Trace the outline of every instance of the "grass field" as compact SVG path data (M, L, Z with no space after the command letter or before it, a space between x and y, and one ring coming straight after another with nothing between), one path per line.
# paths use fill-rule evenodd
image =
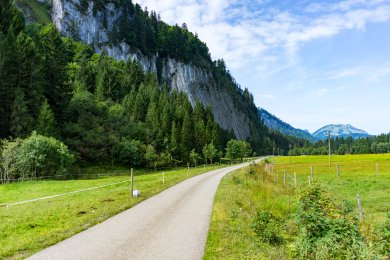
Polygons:
M129 181L130 170L125 169L114 172L98 168L88 169L88 173L94 172L101 174L120 174L120 176L104 177L96 179L86 180L48 181L32 181L0 185L0 210L0 258L23 258L69 237L94 225L142 201L187 178L218 168L218 166L208 166L206 169L202 167L196 168L166 171L164 185L162 183L162 172L151 173L135 172L134 189L141 189L141 196L137 198L130 198L130 181L111 186L30 203L6 207L4 205L16 202L64 193L124 181Z
M291 157L291 165L289 157L278 157L270 158L269 161L274 163L272 172L266 173L266 166L257 166L255 175L248 168L231 173L223 178L216 195L204 259L290 259L299 258L296 253L297 237L300 231L297 222L297 214L299 200L301 192L308 188L308 177L313 165L314 173L314 182L311 183L311 188L319 184L328 191L333 201L338 202L345 200L349 201L353 208L352 215L358 217L356 198L357 193L361 197L365 220L358 223L369 253L380 255L374 259L388 259L376 251L377 232L386 219L386 213L390 208L390 155L380 155L332 156L332 163L329 168L327 156L307 156ZM283 221L283 227L278 232L284 242L280 244L267 243L260 239L252 227L257 211L269 212ZM284 170L288 173L285 186L283 181ZM340 178L336 173L336 163L340 167ZM296 171L297 185L295 188L293 177ZM378 177L376 177L376 161L379 167ZM276 176L278 171L278 183ZM342 260L346 256L340 256Z
M386 216L386 212L390 209L390 154L379 154L377 155L357 155L331 156L331 166L329 166L329 161L327 156L303 156L291 157L291 165L289 157L276 157L271 159L274 164L274 173L278 170L280 183L283 183L283 174L285 169L292 177L295 171L297 175L297 183L300 187L308 185L308 177L311 171L311 166L313 166L314 176L314 182L318 182L327 186L341 200L347 200L356 204L356 196L360 195L361 198L365 221L371 223L375 226L379 223L383 222ZM339 166L340 177L337 176L336 164ZM288 183L293 184L292 180L289 176L287 179ZM376 175L376 163L378 163L378 178Z

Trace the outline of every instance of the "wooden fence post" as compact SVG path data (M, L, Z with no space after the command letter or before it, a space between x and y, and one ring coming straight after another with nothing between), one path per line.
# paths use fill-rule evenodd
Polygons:
M377 161L376 166L376 177L378 177L379 165Z
M361 202L360 197L361 196L357 195L357 201L359 212L360 221L361 220L363 220L363 212Z
M133 176L134 178L133 173L133 168L131 168L131 197L133 197L133 189L134 179Z

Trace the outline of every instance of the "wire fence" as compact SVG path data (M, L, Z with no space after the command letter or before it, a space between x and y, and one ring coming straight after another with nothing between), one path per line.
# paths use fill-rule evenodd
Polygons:
M112 186L130 182L130 180L126 180L126 181L117 182L103 185L92 187L74 191L63 193L48 196L32 199L16 202L11 203L7 204L0 205L0 207L7 207L24 204L30 203L38 201L45 200L58 197L84 192L88 191L102 188Z
M65 179L69 179L84 178L103 177L125 176L129 175L130 174L125 173L127 174L70 174L72 175L66 174L50 176L27 177L24 177L12 179L7 179L7 181L12 182L19 182L35 180L48 180L53 179L53 180L62 178Z
M45 200L54 198L68 195L93 190L102 188L131 182L131 180L126 180L103 185L86 188L74 191L68 192L47 196L15 202L0 204L0 208L3 207L9 208L7 207L18 205L36 202L37 201ZM23 178L12 179L8 179L8 183L13 182L19 182L39 180L46 180L48 179L53 180L61 178L65 178L75 179L77 176L82 178L105 177L125 176L129 176L131 173L126 173L104 174L74 174L70 175L66 174L50 176L43 176ZM139 178L144 179L143 177L154 177L154 174L160 174L159 172L155 172L151 171L151 172L138 176ZM178 168L174 170L170 169L169 173L175 173L181 170L190 169L189 165L188 168ZM206 165L202 165L195 168L203 168L207 169Z

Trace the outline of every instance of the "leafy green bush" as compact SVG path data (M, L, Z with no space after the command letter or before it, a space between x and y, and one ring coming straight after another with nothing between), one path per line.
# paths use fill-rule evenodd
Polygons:
M255 175L257 171L257 167L256 163L252 162L251 162L249 166L248 174L252 176L253 175Z
M71 154L66 145L52 137L43 136L33 132L27 139L17 139L13 141L3 141L1 156L1 172L2 182L7 182L12 179L46 176L53 176L57 174L63 174L74 162L74 156Z
M74 163L74 156L71 154L66 145L52 137L48 137L40 135L33 131L32 135L25 139L21 144L18 150L18 153L16 165L17 170L21 176L29 177L48 176L53 176L57 174L63 174L68 167Z
M390 210L387 214L387 219L385 223L381 226L379 233L379 237L380 237L378 242L379 246L379 251L382 255L386 256L390 256Z
M144 159L146 146L141 142L142 141L134 140L122 139L122 140L118 142L114 148L114 153L115 161L120 164L126 166L136 166L142 164Z
M0 151L0 183L8 183L11 179L15 179L16 178L18 174L16 166L19 148L22 142L22 139L17 138L19 139L11 140L2 140L1 142Z
M304 258L314 258L318 259L333 258L360 259L368 259L372 253L363 240L359 231L358 222L356 218L352 216L352 210L350 206L336 204L335 199L331 199L331 195L326 193L320 185L315 185L305 190L301 193L297 215L297 222L299 229L299 233L295 243L295 248L297 256Z
M271 213L266 211L258 210L254 221L252 227L257 235L261 241L266 242L272 244L279 244L283 243L283 237L281 236L282 228L281 220L275 216Z

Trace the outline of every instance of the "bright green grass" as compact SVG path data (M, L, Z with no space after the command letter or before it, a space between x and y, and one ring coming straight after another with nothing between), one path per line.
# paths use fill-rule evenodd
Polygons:
M328 156L303 156L291 157L291 165L289 157L276 157L270 160L275 163L274 168L274 176L279 171L279 183L283 184L283 174L285 169L292 177L296 171L298 186L300 187L308 185L308 177L310 174L310 167L313 166L314 174L314 181L323 184L331 190L336 195L338 199L351 201L356 206L356 196L360 194L366 223L371 223L374 227L383 222L386 216L386 212L390 209L390 154L381 154L379 155L357 155L331 156L331 166L329 166ZM336 165L339 165L340 173L340 177L337 176ZM293 185L293 179L287 176L287 182ZM376 165L377 161L379 166L378 177L376 177Z
M276 186L270 182L265 182L261 180L262 173L262 169L258 167L259 172L252 176L248 174L248 167L231 173L224 177L218 189L214 202L209 232L205 252L204 259L285 259L287 255L285 246L274 247L259 241L251 226L253 222L256 211L260 209L268 211L272 211L274 215L284 218L288 224L290 220L285 217L290 215L296 210L296 197L292 189L281 186Z
M294 221L294 215L297 209L299 190L307 186L310 173L310 166L314 166L314 181L319 182L335 195L335 200L349 200L355 207L355 213L358 217L356 198L358 193L361 197L365 220L360 225L361 232L368 243L374 243L377 229L380 224L384 222L386 213L390 208L390 154L385 155L360 155L332 156L332 164L329 168L327 156L307 156L291 157L291 165L289 157L276 157L268 159L275 162L273 173L267 175L262 172L266 167L261 167L255 175L248 175L248 168L233 172L224 177L219 187L215 198L204 259L292 259L291 247L297 233L297 227ZM282 219L285 224L284 245L276 246L260 242L251 227L257 210L268 211ZM283 170L290 174L286 179L286 185L283 184ZM341 176L337 178L336 169L336 162L340 167ZM297 175L297 188L294 187L293 176L294 171ZM375 173L375 163L379 162L379 177ZM276 174L278 170L278 182L276 182Z
M0 207L0 258L23 258L69 237L94 225L142 201L187 178L218 168L218 166L209 167L205 169L201 167L189 170L185 169L165 172L165 184L162 185L162 172L145 174L144 172L135 172L135 178L134 189L141 190L141 198L130 198L130 182L93 190L35 202L7 207ZM122 176L108 177L90 180L42 181L31 181L4 185L0 185L0 205L73 191L122 181L129 180L130 170L123 170ZM95 173L102 173L98 169L94 168ZM102 171L107 174L107 169Z
M33 0L16 0L17 5L24 9L28 10L29 14L30 15L38 22L44 25L51 23L51 20L50 16L45 9L45 5L38 2L39 1Z

